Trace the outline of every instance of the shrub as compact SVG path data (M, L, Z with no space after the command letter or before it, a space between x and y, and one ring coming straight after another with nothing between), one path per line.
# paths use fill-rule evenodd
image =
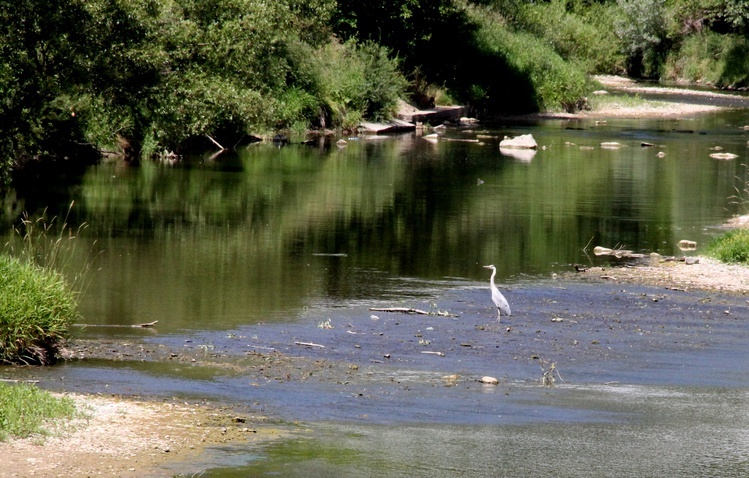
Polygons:
M749 86L749 38L737 35L721 35L711 32L703 32L690 35L683 39L681 47L670 54L667 61L664 77L675 80L682 79L692 81L701 81L720 87L742 87Z
M290 51L294 69L293 84L304 88L318 98L317 108L313 107L308 97L304 102L299 102L300 94L290 97L301 106L300 110L304 115L317 114L317 122L325 122L320 126L339 126L345 128L354 128L364 118L379 120L390 118L393 114L399 98L403 96L407 84L405 79L398 69L399 61L390 57L388 49L373 42L357 43L354 39L342 43L333 41L319 49L314 49L304 44L296 44Z
M548 41L559 55L576 65L587 73L610 73L622 71L624 59L620 51L619 42L613 28L615 8L597 3L583 6L581 1L553 0L549 2L528 3L515 14L516 19L515 23L516 27L533 34Z
M483 97L472 98L475 102L484 102L484 108L491 111L520 112L549 109L562 109L570 111L578 109L581 99L589 89L585 73L573 65L564 61L544 40L526 32L511 30L498 18L497 14L485 8L471 8L471 17L479 27L476 33L476 46L483 56L476 61L474 78L475 92Z
M728 263L732 263L749 264L749 230L743 229L738 229L729 232L714 241L708 246L707 253L711 256Z
M6 255L0 255L0 362L6 363L48 364L55 361L57 351L69 334L69 328L76 319L76 296L70 289L61 274Z
M9 254L0 254L0 363L50 364L56 360L59 350L69 335L70 327L77 319L77 292L59 271L66 269L72 255L76 235L68 229L67 224L62 225L59 234L50 236L55 220L48 221L43 216L34 221L25 217L17 231L23 246L15 255L12 243L8 243ZM81 287L90 262L73 278L76 286Z

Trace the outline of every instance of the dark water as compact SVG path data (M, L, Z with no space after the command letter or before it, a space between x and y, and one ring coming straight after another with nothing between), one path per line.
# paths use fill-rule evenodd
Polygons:
M36 181L6 201L6 224L10 225L22 209L67 217L71 227L87 223L70 269L92 260L93 266L81 304L86 323L127 324L158 321L162 334L183 330L228 329L259 321L298 321L308 307L340 301L394 299L420 293L425 281L453 278L486 280L485 264L496 264L499 284L568 269L572 263L594 264L593 246L622 247L645 253L676 254L679 239L695 240L701 247L718 234L722 222L740 210L729 198L749 180L744 164L749 133L740 128L749 118L744 112L680 120L647 121L619 120L598 127L592 122L550 122L532 126L501 126L496 129L448 130L444 136L456 139L481 139L482 144L442 140L435 144L411 135L350 141L347 148L257 145L213 160L198 158L174 165L147 163L135 167L119 163L96 165L52 188ZM496 137L531 132L544 148L528 161L499 154ZM737 160L721 161L708 157L714 145L741 156ZM598 146L607 140L621 143L623 148L609 151ZM640 147L642 141L658 144L655 148Z
M174 165L105 163L47 182L43 176L25 182L6 197L4 223L15 224L21 211L65 218L72 229L85 225L65 269L72 274L91 263L81 301L82 322L99 325L126 325L159 320L156 330L89 328L82 335L209 348L239 355L245 350L266 350L363 364L369 378L354 389L342 383L270 384L249 389L247 377L218 370L133 362L75 362L41 372L10 371L14 374L42 374L49 388L263 404L263 412L308 424L291 439L267 446L215 450L200 463L173 469L174 473L209 469L205 476L455 476L743 476L749 465L745 383L746 304L742 298L664 295L662 290L556 284L548 278L577 264L603 264L616 260L593 256L593 246L622 247L644 253L681 254L676 245L682 238L698 242L698 252L721 231L722 222L745 209L730 198L745 187L749 113L734 112L682 120L549 122L447 130L436 144L413 135L350 140L347 146L257 145L215 158L197 157ZM497 265L499 282L513 306L512 333L503 334L488 300L486 263ZM435 322L433 318L371 317L370 306L400 306L450 310L460 316ZM531 132L542 147L530 158L500 154L498 138ZM538 387L539 359L558 362L566 381L553 389ZM444 387L440 378L447 373L500 376L505 384L488 388L468 379L456 387ZM740 157L726 162L708 157L716 145ZM293 344L299 340L328 343L326 350L303 350ZM427 343L447 357L420 354ZM316 326L327 319L337 326L331 333ZM601 142L621 142L620 149L603 149ZM566 319L563 327L549 321L554 316ZM729 309L731 321L719 320Z

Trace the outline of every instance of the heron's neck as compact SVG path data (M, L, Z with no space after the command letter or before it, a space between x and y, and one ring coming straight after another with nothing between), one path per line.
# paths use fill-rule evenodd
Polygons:
M494 286L494 280L496 273L496 269L494 269L492 273L490 278L490 282L491 286Z

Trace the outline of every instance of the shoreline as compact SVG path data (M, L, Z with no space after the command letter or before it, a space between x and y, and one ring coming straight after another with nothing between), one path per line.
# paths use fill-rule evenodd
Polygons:
M282 437L288 432L268 424L264 417L234 415L224 408L199 404L158 402L126 397L65 393L54 395L72 398L82 416L58 427L50 426L50 436L37 436L0 442L0 455L4 460L0 477L114 476L123 477L158 476L176 476L174 469L189 469L190 473L201 472L192 468L210 447L236 443L266 443Z

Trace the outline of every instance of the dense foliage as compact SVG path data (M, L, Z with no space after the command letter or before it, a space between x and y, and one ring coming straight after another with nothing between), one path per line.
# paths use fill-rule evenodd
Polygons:
M383 119L393 114L398 98L409 96L422 105L448 98L470 105L478 115L496 115L548 109L576 110L590 87L586 74L611 73L710 82L720 87L749 87L749 4L742 0L388 0L373 2L349 0L97 0L0 1L0 176L20 161L43 157L95 157L104 150L143 158L187 147L207 137L230 148L249 136L281 130L303 131L309 128L354 128L362 118Z

